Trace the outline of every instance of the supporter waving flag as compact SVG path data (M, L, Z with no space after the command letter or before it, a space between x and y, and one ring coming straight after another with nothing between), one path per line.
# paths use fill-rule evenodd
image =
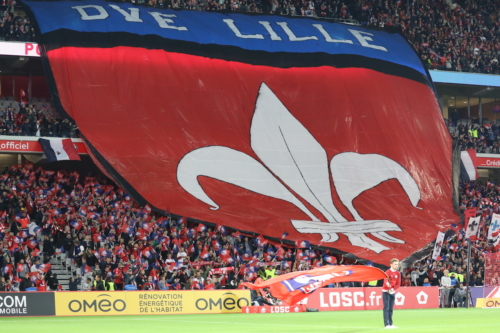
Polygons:
M27 242L27 246L31 249L33 249L38 246L38 241L34 238L32 239L31 239Z
M30 272L29 275L29 277L31 281L35 281L38 280L39 273L37 272Z
M310 243L308 241L302 240L304 241L296 241L295 244L296 248L308 248L310 247Z
M74 229L79 231L83 226L83 225L82 221L78 220L77 220L70 222L70 226L74 228Z
M3 275L7 275L11 273L13 271L13 267L12 264L7 264L9 265L5 265L2 269L2 271Z
M209 259L210 256L208 251L204 250L203 250L200 255L200 258L204 260Z
M40 271L44 273L47 273L51 268L51 264L49 263L45 263L47 264L41 264L36 266L36 268L39 272Z
M387 275L380 269L368 266L333 266L329 265L310 270L287 273L270 279L257 284L243 283L243 285L253 290L265 288L269 288L273 296L291 305L295 304L319 288L332 283L343 282L365 282L387 278Z

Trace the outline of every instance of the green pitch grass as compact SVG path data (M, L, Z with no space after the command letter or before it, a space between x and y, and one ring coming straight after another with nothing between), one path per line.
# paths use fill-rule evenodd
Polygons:
M244 314L198 315L132 316L85 317L0 318L1 332L16 332L57 333L61 332L82 333L163 332L188 333L192 332L199 333L250 333L263 332L282 333L337 332L341 333L364 332L384 332L389 331L383 328L382 311L339 311L333 312L274 314ZM500 332L500 323L498 319L500 309L458 309L397 310L394 314L394 324L399 327L396 332L424 332L428 333L437 332L442 333L471 332L475 333L486 332Z

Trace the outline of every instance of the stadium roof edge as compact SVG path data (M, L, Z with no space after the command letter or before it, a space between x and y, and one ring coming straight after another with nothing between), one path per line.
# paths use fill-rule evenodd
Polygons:
M432 80L436 83L457 84L464 85L488 86L493 87L500 87L500 75L484 74L471 73L453 72L445 71L431 70L430 73Z

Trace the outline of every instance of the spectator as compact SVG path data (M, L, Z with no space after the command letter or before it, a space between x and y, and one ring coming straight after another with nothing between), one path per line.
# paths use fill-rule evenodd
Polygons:
M445 270L440 282L442 290L441 291L441 306L442 308L449 307L450 291L451 287L452 289L451 283L451 279L448 275L448 270Z
M96 275L95 279L93 283L93 287L92 290L100 291L104 291L105 289L104 284L100 275Z
M463 284L460 283L455 286L454 299L454 301L458 308L459 307L465 307L466 305L467 295L467 291L464 287Z
M92 290L92 280L91 278L87 278L85 282L82 283L82 287L81 290L84 291L88 291Z
M79 274L75 280L73 277L70 277L69 286L69 290L72 291L78 291L78 284L79 286L82 280L80 275ZM82 289L83 291L83 288Z
M23 276L19 285L19 290L22 291L27 291L25 290L34 286L32 281L29 278L29 274L27 273L26 272Z
M52 273L47 280L47 284L52 292L57 290L59 286L59 282L57 278L57 274L53 273Z

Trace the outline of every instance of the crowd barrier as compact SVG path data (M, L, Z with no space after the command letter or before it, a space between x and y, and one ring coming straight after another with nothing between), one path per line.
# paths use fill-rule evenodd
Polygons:
M477 308L500 308L500 298L477 298L476 305Z
M117 291L63 292L0 292L0 316L98 316L121 315L159 314L194 314L241 313L243 307L251 305L250 294L249 290L215 290L211 291Z
M241 313L246 306L251 306L250 292L246 290L213 290L211 291L128 291L56 292L0 292L0 316L95 316L157 314L196 314ZM322 288L302 301L303 305L323 311L352 310L379 310L383 308L381 288ZM437 287L402 287L397 290L395 302L395 309L439 308L439 292ZM278 308L272 311L282 311Z
M308 297L304 302L309 308L317 308L321 311L356 310L380 310L383 308L382 295L382 288L378 287L365 287L363 288L323 288ZM408 309L435 308L439 308L439 291L438 287L402 287L397 290L395 301L395 309Z
M55 316L55 297L54 292L0 292L0 317L15 316L15 317L22 316Z

